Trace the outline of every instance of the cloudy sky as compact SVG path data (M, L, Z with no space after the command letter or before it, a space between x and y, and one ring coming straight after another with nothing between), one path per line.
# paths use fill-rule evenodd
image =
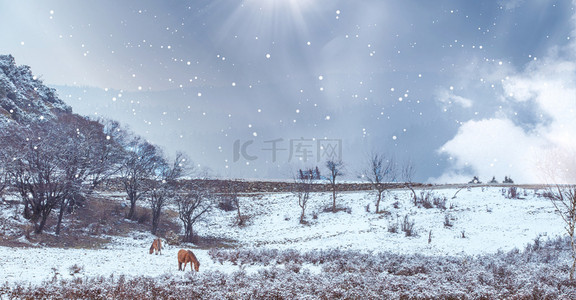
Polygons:
M263 0L126 1L0 0L0 53L14 55L18 64L30 65L33 71L79 114L117 119L171 154L182 149L202 168L210 168L218 177L281 178L302 167L322 166L327 158L342 158L349 178L355 178L362 170L370 153L382 152L400 162L412 161L416 168L416 181L445 182L465 182L478 175L482 181L509 176L519 183L544 182L542 168L558 173L570 171L570 155L576 148L576 2L566 0L455 1L345 0Z

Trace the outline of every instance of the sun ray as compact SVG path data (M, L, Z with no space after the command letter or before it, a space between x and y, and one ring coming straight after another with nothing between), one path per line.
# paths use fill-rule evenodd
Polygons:
M315 5L313 1L297 0L246 0L239 4L231 15L226 19L221 28L219 36L220 39L225 39L232 36L249 35L253 38L275 38L279 39L287 35L305 36L308 34L307 21L307 17L310 17L315 10Z

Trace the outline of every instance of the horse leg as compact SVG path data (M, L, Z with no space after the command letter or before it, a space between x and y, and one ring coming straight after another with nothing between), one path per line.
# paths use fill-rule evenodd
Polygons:
M182 271L182 262L178 262L178 270L181 271Z

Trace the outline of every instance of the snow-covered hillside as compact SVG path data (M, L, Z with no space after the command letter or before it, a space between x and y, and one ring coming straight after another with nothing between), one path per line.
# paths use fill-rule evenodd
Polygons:
M28 66L17 66L14 57L10 55L0 55L0 124L11 121L15 121L22 124L41 120L54 118L55 113L71 112L71 108L58 98L55 90L44 85L40 79L33 75Z
M441 199L446 198L446 209L417 207L412 202L410 192L403 190L395 190L387 195L383 206L385 213L375 214L373 210L375 195L370 192L348 192L339 194L337 204L343 209L336 213L323 211L331 204L331 193L314 193L306 215L308 225L299 224L300 209L293 193L275 193L241 197L241 212L250 217L245 227L235 226L236 212L225 212L215 208L202 223L195 225L198 235L217 237L236 241L231 247L306 250L323 249L358 250L364 252L393 252L401 254L420 254L436 256L461 256L487 254L515 248L522 249L538 237L551 238L564 234L562 220L555 212L550 201L538 195L543 190L519 189L520 199L506 199L507 189L498 187L476 187L467 189L437 189L426 191ZM200 273L207 270L228 272L238 271L239 267L228 263L222 265L211 260L207 249L195 249L195 245L167 246L161 255L149 255L148 250L153 239L150 233L134 233L127 237L112 237L112 242L103 249L61 249L40 247L22 248L1 247L0 265L3 271L3 281L11 283L22 282L38 284L47 279L119 275L134 276L164 276L180 278L184 273L178 272L176 254L180 248L193 249L201 263ZM400 230L395 233L390 232L390 228L404 221L406 215L414 224L415 236L408 237ZM311 265L302 267L316 273L320 270ZM253 267L242 266L249 272ZM445 227L445 221L453 225Z

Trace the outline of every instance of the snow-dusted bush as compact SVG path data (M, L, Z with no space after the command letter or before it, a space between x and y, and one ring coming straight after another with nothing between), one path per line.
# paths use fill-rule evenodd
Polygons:
M519 197L519 195L517 187L513 187L515 186L511 187L510 187L507 189L506 198L511 199L518 199Z
M445 214L444 221L444 227L452 227L453 225L452 219L453 217L449 214Z
M446 209L446 202L447 200L445 196L439 196L434 193L435 192L429 191L421 191L419 196L414 197L413 202L414 200L414 205L418 207L423 207L427 209L433 208L435 207L444 210Z
M78 264L74 264L68 268L70 275L74 275L82 273L84 270L84 266L79 266Z
M405 215L405 216L402 223L401 224L401 230L406 234L404 235L408 237L410 236L414 236L416 233L414 229L415 223L412 219L411 221L408 215Z
M174 232L174 231L170 230L165 234L165 239L168 245L179 245L181 242L180 236Z
M395 221L389 221L388 223L388 227L387 231L391 233L398 233L399 229L399 225L397 220Z

